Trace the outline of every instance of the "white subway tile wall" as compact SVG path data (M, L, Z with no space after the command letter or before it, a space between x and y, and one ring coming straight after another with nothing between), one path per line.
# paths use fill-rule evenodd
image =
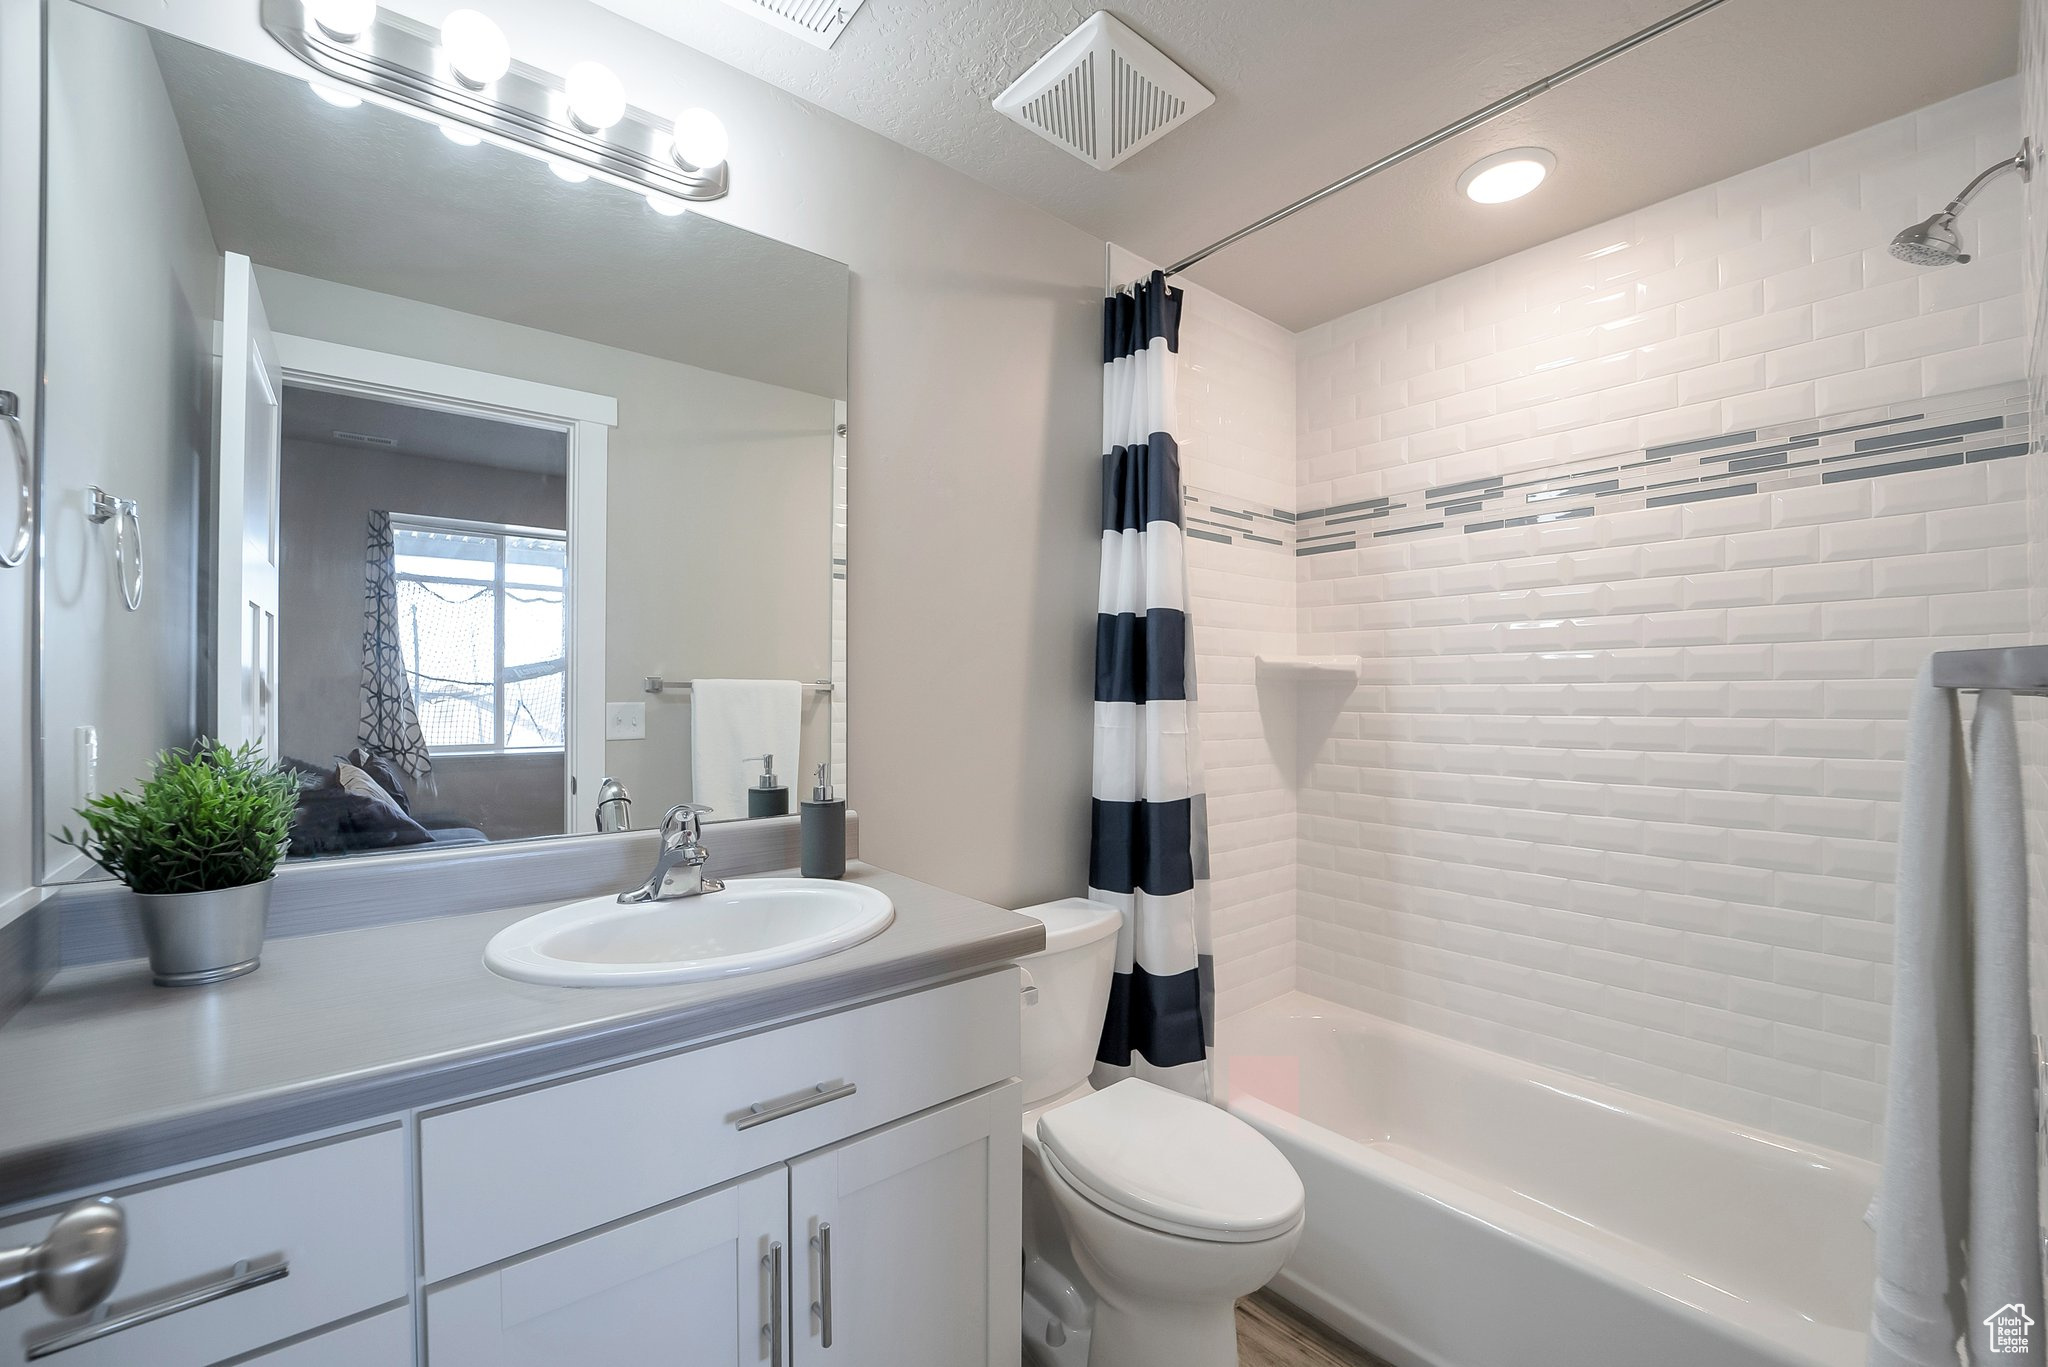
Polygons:
M1864 1155L1876 1151L1885 1058L1893 859L1906 683L1932 649L2022 641L2030 631L2027 456L1628 511L1469 534L1455 525L1314 555L1301 527L1295 650L1365 656L1366 682L1326 730L1298 794L1296 985L1313 993L1799 1139ZM1935 414L2006 398L2025 377L2019 184L1989 189L1965 220L1976 262L1933 272L1893 261L1886 242L2018 143L2019 85L2009 80L1341 318L1297 337L1297 510L1327 509L1473 481L1516 480L1614 455L1875 408ZM1204 679L1232 689L1234 723L1257 723L1247 645L1276 633L1220 625L1257 553L1236 546L1198 569ZM1220 728L1210 748L1220 761L1250 753L1258 732ZM1257 981L1278 982L1285 963L1274 945Z
M1295 986L1296 780L1284 722L1267 725L1254 678L1254 659L1259 653L1292 653L1296 630L1296 568L1289 536L1277 547L1244 538L1278 531L1273 519L1246 519L1229 544L1213 539L1221 530L1187 538L1204 758L1209 797L1213 919L1219 1014L1232 1014ZM1189 287L1184 311L1179 392L1184 480L1198 502L1189 511L1191 531L1239 520L1230 513L1289 511L1295 503L1295 406L1294 339L1285 329L1197 287Z

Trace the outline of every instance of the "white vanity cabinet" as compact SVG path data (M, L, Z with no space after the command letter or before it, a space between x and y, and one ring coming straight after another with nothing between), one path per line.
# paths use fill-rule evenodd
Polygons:
M47 1362L56 1367L203 1367L407 1298L412 1288L408 1250L414 1222L406 1182L406 1143L399 1124L109 1191L126 1216L129 1251L109 1300L94 1314L60 1320L35 1296L0 1311L0 1363ZM0 1227L0 1248L34 1244L46 1235L53 1212L44 1210ZM357 1357L364 1367L410 1359Z
M767 1362L786 1318L788 1187L785 1170L780 1167L569 1242L482 1275L428 1292L426 1300L428 1360L437 1367L557 1367L561 1364L689 1363L696 1367L750 1367Z
M1020 1085L1012 1082L794 1161L789 1165L792 1245L797 1251L792 1285L797 1313L788 1367L992 1367L1017 1363L1021 1339L1019 1278L1021 1200Z
M0 1367L207 1367L229 1359L275 1367L423 1367L479 1367L631 1367L667 1361L697 1367L1015 1367L1019 1349L1020 1178L1017 975L1002 969L705 1044L390 1118L349 1132L107 1188L127 1217L130 1253L110 1302L95 1314L59 1320L35 1297L0 1311ZM62 1201L0 1219L0 1248L40 1241Z

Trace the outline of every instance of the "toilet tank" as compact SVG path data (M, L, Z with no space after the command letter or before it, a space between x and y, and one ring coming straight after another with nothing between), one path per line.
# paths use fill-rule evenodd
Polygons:
M1046 926L1047 948L1020 961L1031 985L1037 989L1035 1002L1027 990L1021 1008L1022 1076L1025 1108L1061 1095L1086 1081L1092 1071L1106 1010L1121 920L1117 909L1078 897L1024 909L1021 913L1038 919Z

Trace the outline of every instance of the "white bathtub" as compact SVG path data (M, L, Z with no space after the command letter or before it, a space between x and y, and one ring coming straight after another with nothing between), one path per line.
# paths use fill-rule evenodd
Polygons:
M1875 1180L1874 1165L1738 1130L1699 1115L1295 993L1222 1022L1220 1079L1232 1110L1272 1138L1296 1166L1309 1194L1305 1234L1274 1288L1291 1301L1403 1367L1860 1367L1871 1273L1871 1236L1861 1220Z

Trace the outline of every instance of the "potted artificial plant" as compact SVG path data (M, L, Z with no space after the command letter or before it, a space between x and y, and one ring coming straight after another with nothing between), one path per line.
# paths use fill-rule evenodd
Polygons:
M285 852L298 783L250 745L236 750L203 739L188 751L163 751L139 792L99 796L77 811L86 828L77 836L67 827L60 837L134 892L155 980L159 985L178 986L220 982L258 967L275 870Z

